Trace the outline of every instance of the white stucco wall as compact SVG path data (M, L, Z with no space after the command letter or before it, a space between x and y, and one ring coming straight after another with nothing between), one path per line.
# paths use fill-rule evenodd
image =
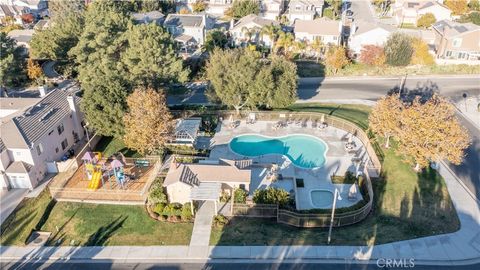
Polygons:
M192 187L186 184L179 182L178 182L167 186L166 188L169 202L173 203L174 202L180 203L183 204L189 202L190 202L190 195Z
M387 40L390 34L391 33L381 28L378 28L371 31L363 33L359 35L355 35L355 34L351 37L348 44L350 49L354 52L358 54L360 53L363 46L368 45L375 45L382 46Z

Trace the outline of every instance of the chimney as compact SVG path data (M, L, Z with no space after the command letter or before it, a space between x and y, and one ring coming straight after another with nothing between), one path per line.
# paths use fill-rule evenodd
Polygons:
M42 86L44 85L40 86L39 85L38 89L40 93L40 97L44 97L46 94L46 90L47 92L46 86Z
M81 124L81 117L80 112L76 103L75 102L75 97L72 95L70 95L66 97L71 111L72 113L72 118L74 131L78 136L79 139L82 139L84 135L83 128Z

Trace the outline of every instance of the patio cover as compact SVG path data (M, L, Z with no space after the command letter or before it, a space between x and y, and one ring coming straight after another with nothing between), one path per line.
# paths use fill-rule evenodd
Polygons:
M217 202L219 198L221 190L221 183L217 182L201 182L200 185L193 187L190 194L190 201L191 205L192 215L194 214L193 209L193 200L212 201L214 201L215 207L215 214L219 213L218 212L218 209Z
M221 190L221 183L217 182L201 182L199 186L195 186L193 187L190 195L190 199L193 200L218 200Z

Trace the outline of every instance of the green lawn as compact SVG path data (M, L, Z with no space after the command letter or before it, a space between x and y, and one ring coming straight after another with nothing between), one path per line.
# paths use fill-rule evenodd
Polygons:
M378 67L365 65L360 63L351 63L339 70L336 74L332 74L329 70L326 69L323 63L318 63L313 60L297 60L295 62L297 66L297 73L299 77L317 77L362 76L366 75L371 76L402 76L406 74L426 75L433 74L478 74L480 71L480 65L468 65L464 64L458 65L442 65L420 66L409 66L405 67L385 66Z
M95 148L95 151L103 152L102 153L103 156L108 157L114 154L114 153L121 152L125 157L129 157L138 158L142 156L137 152L126 147L123 141L122 140L117 138L104 136L100 140L97 144Z
M4 228L2 225L1 245L23 245L32 229L38 229L53 232L49 245L55 245L58 239L62 245L71 245L73 240L75 245L185 245L189 243L194 223L171 223L155 221L148 216L143 206L102 205L79 203L56 202L50 199L48 191L44 191L38 198L26 200L9 219Z
M419 174L415 173L409 164L404 163L401 158L395 154L393 148L384 152L382 179L373 181L375 205L373 212L367 219L358 224L346 227L334 229L332 244L341 245L362 245L374 243L378 244L438 234L453 232L459 229L460 224L443 179L431 169ZM216 228L212 230L211 245L319 245L326 244L328 230L319 228L311 229L298 229L291 226L278 224L273 220L253 218L236 218L223 228ZM334 113L338 116L366 126L368 117L368 109L357 113L356 110L362 110L360 106L342 105ZM313 104L303 105L296 107L305 106L308 110L324 112L332 109L332 105Z

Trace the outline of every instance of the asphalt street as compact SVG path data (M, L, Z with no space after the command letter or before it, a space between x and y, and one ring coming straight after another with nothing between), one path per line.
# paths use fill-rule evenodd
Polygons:
M480 264L460 266L433 266L411 265L408 267L391 267L381 264L378 266L375 264L365 265L367 264L358 264L344 263L340 264L330 263L305 263L301 262L293 263L237 263L233 262L227 263L119 263L105 262L83 263L74 263L54 262L52 263L32 263L0 264L1 269L32 269L67 270L105 270L109 269L134 270L152 269L171 270L228 270L343 270L365 270L398 269L427 270L475 270L480 269Z
M324 78L320 77L308 78L300 78L298 82L298 102L320 102L324 100L355 99L377 100L393 89L398 88L402 81L402 76L393 76L391 77L361 77L339 78ZM468 75L464 76L408 76L405 85L405 90L431 90L452 98L460 98L464 92L472 94L480 94L480 77L477 75ZM206 84L195 84L190 87L191 89L190 93L185 96L169 96L167 100L169 105L180 104L208 104L208 100L205 94Z

